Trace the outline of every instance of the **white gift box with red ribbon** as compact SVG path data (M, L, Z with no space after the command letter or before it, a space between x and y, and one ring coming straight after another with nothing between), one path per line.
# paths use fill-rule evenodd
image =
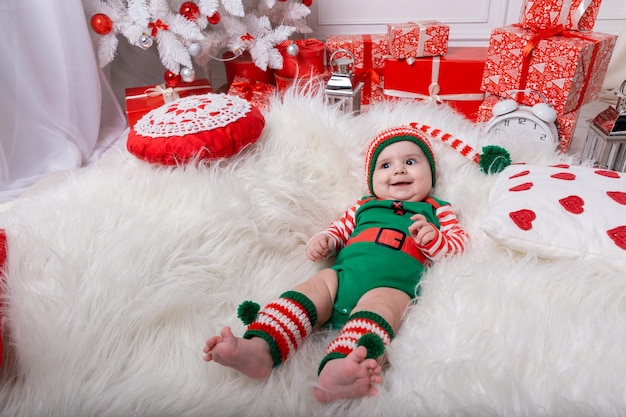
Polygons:
M395 58L411 58L446 55L448 48L448 43L450 27L438 21L428 21L410 22L387 25L387 34L389 41L390 54Z

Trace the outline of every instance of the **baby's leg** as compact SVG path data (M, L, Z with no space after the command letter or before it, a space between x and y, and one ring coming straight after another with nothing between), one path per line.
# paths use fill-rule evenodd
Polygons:
M326 355L320 365L318 384L314 391L314 395L319 401L326 402L341 398L353 398L376 394L375 384L382 382L382 370L378 360L382 360L385 348L391 341L400 324L403 312L410 299L405 293L396 289L380 287L369 291L363 295L346 323L336 338L329 344Z
M225 327L219 336L214 336L208 339L203 349L205 361L214 361L224 366L230 367L252 378L261 379L267 377L270 373L273 366L273 361L268 344L263 339L259 338L244 339L235 337L229 327Z
M330 402L338 399L355 398L371 395L375 395L377 391L373 385L382 382L382 370L376 359L366 359L367 351L364 346L360 346L349 354L344 358L336 359L329 361L322 370L319 376L317 385L314 389L314 395L317 400L321 402Z

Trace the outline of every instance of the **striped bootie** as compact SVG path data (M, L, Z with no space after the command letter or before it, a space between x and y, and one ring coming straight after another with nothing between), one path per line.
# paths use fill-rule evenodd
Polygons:
M269 303L261 310L259 305L250 301L243 302L238 309L238 316L248 327L242 338L249 339L256 337L262 338L268 343L275 367L281 364L294 352L298 349L302 342L310 333L317 320L317 314L315 306L308 297L301 293L294 291L287 291L277 299Z
M329 345L326 351L326 355L322 360L318 369L318 375L329 360L343 358L353 351L359 346L365 346L367 350L367 354L366 358L379 358L383 353L386 347L394 337L393 329L385 319L379 315L375 313L367 311L359 311L350 316L347 322L341 330L338 335Z

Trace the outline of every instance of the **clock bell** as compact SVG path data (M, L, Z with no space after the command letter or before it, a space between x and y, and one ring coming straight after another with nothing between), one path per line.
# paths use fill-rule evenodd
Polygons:
M589 125L589 129L582 154L582 160L592 159L598 167L617 171L626 172L626 79L617 92L618 100L615 107L611 106L601 112L593 119L588 121Z
M356 80L354 73L355 60L354 56L349 50L343 49L337 49L329 58L329 64L331 71L331 76L325 87L324 92L327 103L333 105L337 105L342 112L360 114L361 97L361 93L364 83ZM335 58L338 54L341 57Z

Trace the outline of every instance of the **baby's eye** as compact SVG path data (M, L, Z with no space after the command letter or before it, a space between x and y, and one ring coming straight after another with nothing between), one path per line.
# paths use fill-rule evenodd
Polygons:
M390 167L392 165L389 163L383 163L381 166L381 168L386 169Z
M413 159L410 159L406 161L407 166L408 165L412 165L416 163L417 162Z

